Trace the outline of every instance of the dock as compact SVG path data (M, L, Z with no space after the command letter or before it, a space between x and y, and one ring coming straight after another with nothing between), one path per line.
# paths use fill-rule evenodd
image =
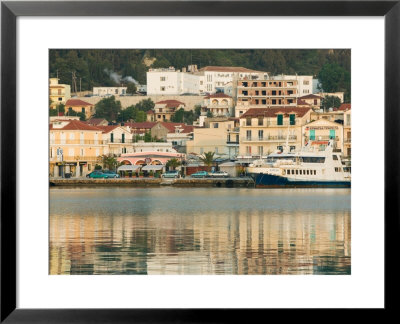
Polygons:
M50 179L49 182L50 187L55 187L92 186L120 186L143 187L158 187L163 186L186 187L211 187L234 188L240 187L243 188L254 188L255 184L253 179L250 177L222 178L192 178L189 177L185 178L172 179L154 178L127 178L105 179L74 178L65 179L63 178L58 178Z

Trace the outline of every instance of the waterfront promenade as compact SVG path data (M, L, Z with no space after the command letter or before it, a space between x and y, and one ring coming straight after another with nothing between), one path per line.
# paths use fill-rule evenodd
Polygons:
M254 188L254 180L250 177L217 178L189 178L170 179L156 178L126 178L104 179L76 178L50 178L49 182L50 186L131 186L135 187L160 186L167 186L169 185L183 187L223 187L232 188L237 187Z

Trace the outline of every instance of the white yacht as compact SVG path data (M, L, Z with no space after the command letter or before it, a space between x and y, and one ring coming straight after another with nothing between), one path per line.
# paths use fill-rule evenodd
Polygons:
M334 152L333 147L333 141L329 140L326 145L316 146L309 142L300 152L289 152L286 146L283 152L270 154L266 159L257 160L247 167L247 173L254 178L257 187L351 187L351 181L350 168L345 166L342 162L340 152Z

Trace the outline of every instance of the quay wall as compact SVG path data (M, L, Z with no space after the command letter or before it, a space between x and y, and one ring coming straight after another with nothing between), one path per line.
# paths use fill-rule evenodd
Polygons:
M202 178L189 178L171 179L149 178L131 178L109 179L50 179L49 183L50 187L75 186L132 186L136 187L165 186L188 187L221 187L228 188L241 187L252 188L254 187L254 183L253 179L246 177L242 178L222 178L218 179Z

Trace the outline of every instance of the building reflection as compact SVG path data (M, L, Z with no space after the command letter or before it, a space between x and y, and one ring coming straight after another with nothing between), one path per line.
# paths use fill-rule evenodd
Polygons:
M283 214L278 211L270 212L245 210L232 213L176 215L167 213L143 215L109 215L87 214L83 216L79 214L63 215L51 214L50 219L50 274L350 274L351 239L350 212L345 210L330 214L324 210L314 210L310 213L298 212Z

